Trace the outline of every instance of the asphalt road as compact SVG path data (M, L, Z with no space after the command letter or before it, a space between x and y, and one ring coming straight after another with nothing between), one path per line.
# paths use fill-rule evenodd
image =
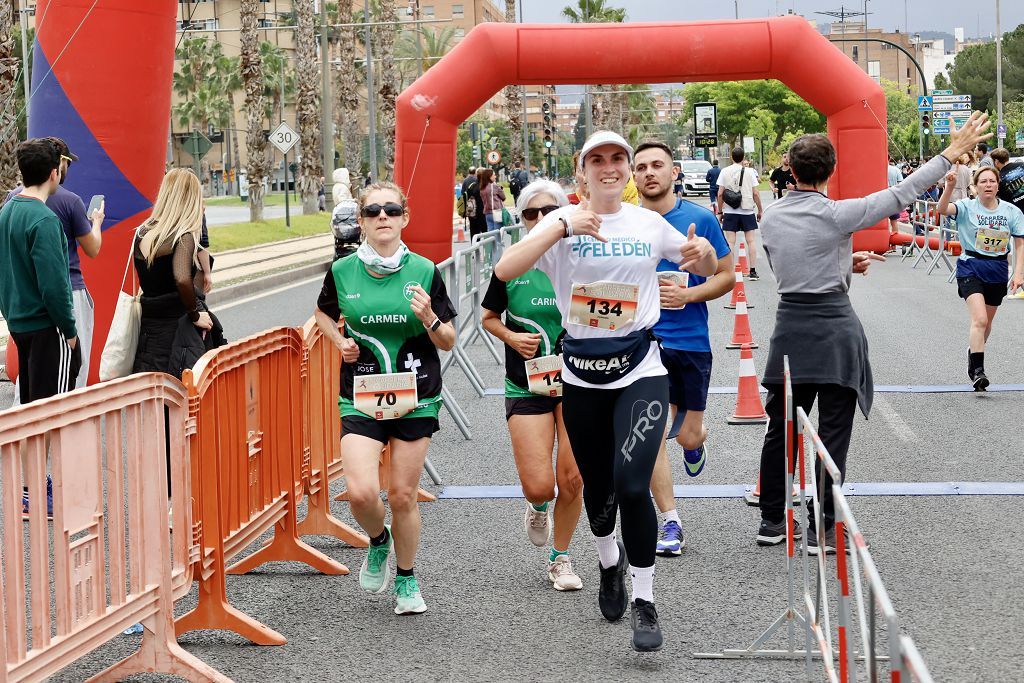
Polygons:
M733 497L678 500L689 546L681 558L657 559L656 596L667 640L662 653L641 656L628 649L629 623L607 624L596 611L596 553L584 521L570 547L585 590L556 594L545 580L543 552L529 544L522 529L522 499L453 499L423 505L423 535L417 570L430 611L420 617L395 618L390 597L362 594L355 574L365 554L326 538L309 540L354 570L351 576L325 578L299 566L273 564L227 583L232 603L289 637L287 646L259 649L226 632L195 632L180 639L186 648L237 681L389 679L396 680L615 680L783 681L799 679L803 663L695 660L692 652L746 646L784 609L783 549L755 546L758 513ZM852 498L852 506L907 633L914 638L937 681L1020 681L1019 662L1024 649L1018 606L1024 602L1024 585L1016 577L1024 555L1016 497L992 496L885 496ZM997 393L879 393L870 420L855 423L849 469L850 482L1021 482L1018 392ZM967 317L953 285L891 258L855 280L851 295L869 339L877 385L965 385ZM444 379L471 420L474 440L466 442L446 413L429 454L447 486L517 485L500 396L478 397L457 368ZM675 468L675 484L751 484L756 474L763 426L726 426L735 396L712 393L708 409L710 462L696 481ZM218 310L230 339L276 325L300 325L308 318L320 287L318 279ZM1024 384L1018 352L1024 301L1009 300L999 311L985 363L994 384ZM758 372L763 372L776 301L770 269L759 267L761 282L747 283ZM734 316L719 303L710 305L714 364L712 387L735 387L739 353L725 350ZM122 637L52 679L76 682L132 651L137 638ZM469 352L489 387L501 387L501 369L478 344ZM336 516L351 522L346 505L334 503ZM195 591L178 608L191 607ZM440 493L424 475L423 486Z

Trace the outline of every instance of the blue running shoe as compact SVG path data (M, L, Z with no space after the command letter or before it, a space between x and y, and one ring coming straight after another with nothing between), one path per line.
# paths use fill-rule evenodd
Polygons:
M697 477L702 471L706 463L707 457L706 447L703 443L698 449L683 449L684 461L686 473L691 477Z
M669 520L659 529L659 536L656 547L656 554L662 556L680 556L685 545L685 538L680 525L675 520Z

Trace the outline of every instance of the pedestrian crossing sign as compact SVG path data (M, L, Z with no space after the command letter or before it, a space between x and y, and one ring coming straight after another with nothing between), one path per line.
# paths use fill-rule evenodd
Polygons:
M931 96L918 96L918 105L917 107L919 111L927 111L933 109Z

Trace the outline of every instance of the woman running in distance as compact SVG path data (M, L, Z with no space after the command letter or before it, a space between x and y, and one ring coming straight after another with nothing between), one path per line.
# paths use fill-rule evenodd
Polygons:
M400 238L410 219L405 195L397 185L385 181L367 186L358 199L358 221L366 239L355 253L335 261L325 278L314 315L323 334L343 352L340 406L342 429L341 449L352 513L371 541L360 571L360 586L368 592L381 593L387 588L390 576L389 557L393 546L398 568L394 588L397 614L421 613L427 610L413 572L421 525L417 496L419 481L432 434L439 430L438 415L441 403L441 373L437 349L451 350L457 335L451 321L456 314L439 271L430 260L409 251ZM392 526L385 525L385 507L380 498L380 457L383 447L391 445L389 503L392 513ZM339 321L344 326L346 337L339 330Z
M970 317L968 363L968 373L975 391L985 391L990 383L984 369L984 354L994 318L1007 291L1009 241L1012 236L1014 243L1014 264L1010 285L1011 292L1024 285L1024 215L1018 207L997 197L1000 172L992 166L982 166L972 175L977 197L950 201L958 185L956 168L946 174L944 189L936 209L938 214L954 218L963 250L957 261L957 279L959 296L964 299Z
M551 281L541 270L533 269L506 283L493 275L483 301L483 327L504 344L506 357L505 407L514 458L527 502L524 525L530 542L539 547L546 545L552 532L549 504L554 499L554 525L547 575L557 591L582 589L582 580L573 570L568 553L568 548L582 509L582 482L565 429L562 410L561 343L564 332ZM517 209L528 232L545 216L569 203L562 189L553 181L537 180L522 190L517 202ZM550 459L557 435L557 448L555 469Z
M648 651L660 650L663 640L654 603L653 584L657 521L649 486L668 413L668 379L651 329L660 317L657 265L663 257L705 277L713 274L718 266L714 251L707 239L696 237L694 224L684 236L655 212L622 201L622 192L631 177L632 149L620 135L601 130L590 137L581 149L580 168L586 179L590 197L578 206L563 207L546 216L523 240L509 248L494 269L499 279L508 282L535 267L550 277L566 334L563 340L563 414L567 431L584 483L584 502L597 544L601 574L598 603L604 617L613 622L624 616L627 602L623 576L628 555L633 588L632 619L634 650ZM621 514L623 543L614 534L617 512Z

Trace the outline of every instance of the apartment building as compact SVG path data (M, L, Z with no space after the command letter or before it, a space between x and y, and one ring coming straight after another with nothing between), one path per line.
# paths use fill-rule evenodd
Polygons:
M922 45L909 35L898 31L888 33L881 28L866 27L863 22L843 21L832 23L826 36L831 42L872 78L878 82L882 79L893 82L910 95L916 96L921 90L921 80L915 66L907 56L892 44L898 45L914 56L915 60L920 64L923 59Z

